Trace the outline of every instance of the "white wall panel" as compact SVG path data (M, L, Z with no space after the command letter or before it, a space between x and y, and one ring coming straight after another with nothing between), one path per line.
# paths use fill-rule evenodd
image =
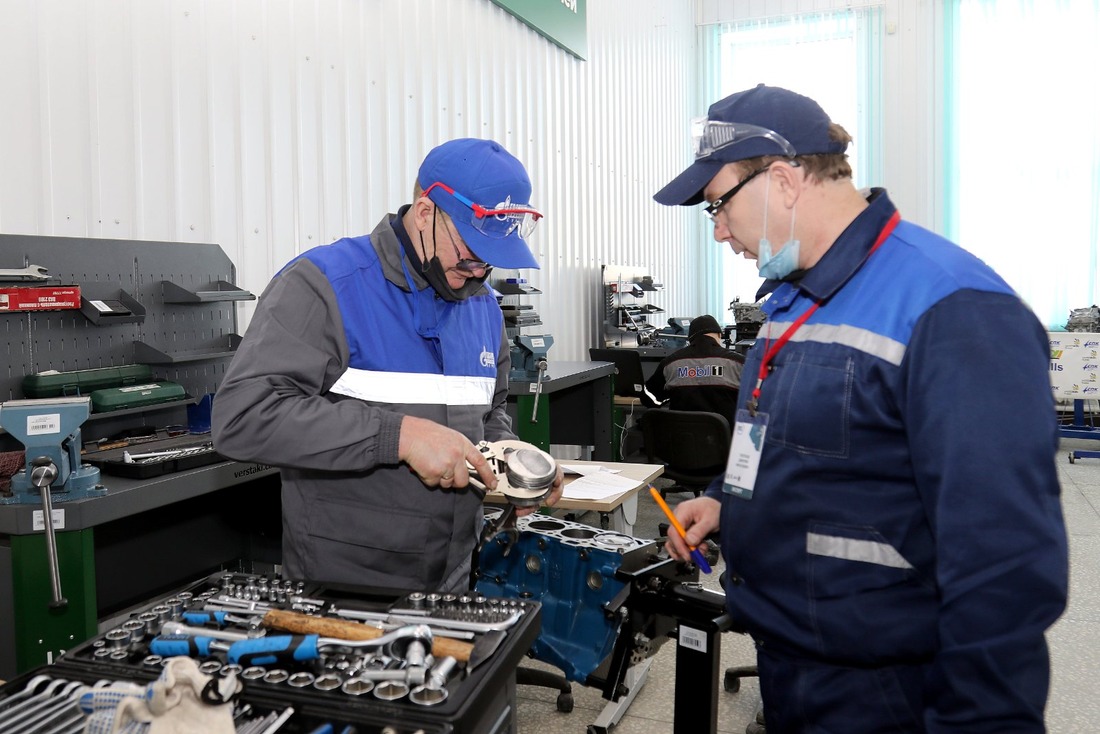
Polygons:
M657 206L650 196L686 164L688 120L700 107L693 100L695 41L693 0L588 1L589 59L581 62L486 0L0 0L0 232L220 243L235 263L241 286L258 294L284 262L309 247L369 231L381 217L409 200L417 166L429 148L451 137L472 136L496 138L528 165L534 181L534 203L548 214L532 242L543 269L524 274L545 293L532 301L555 340L553 359L582 359L595 340L601 263L648 267L669 288L658 297L669 313L693 314L703 298L690 283L701 262L693 213ZM255 305L240 307L245 325Z

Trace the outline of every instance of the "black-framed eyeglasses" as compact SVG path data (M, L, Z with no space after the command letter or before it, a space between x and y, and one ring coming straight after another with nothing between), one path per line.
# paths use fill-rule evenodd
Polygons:
M469 258L462 258L459 249L451 236L452 246L458 259L454 266L456 269L468 274L480 277L492 270L492 266L483 261Z
M483 261L469 258L463 258L455 240L447 224L445 218L444 227L452 244L457 259L454 268L466 274L476 277L481 277L487 274L492 270L492 266ZM438 211L437 207L433 212L433 222Z
M745 186L754 178L768 169L771 165L769 164L753 171L730 190L710 203L703 211L706 217L713 221L721 208L726 204Z

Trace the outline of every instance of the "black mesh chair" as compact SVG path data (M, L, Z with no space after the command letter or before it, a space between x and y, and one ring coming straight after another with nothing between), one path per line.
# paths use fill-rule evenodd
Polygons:
M663 478L672 480L675 484L661 491L662 496L669 491L690 491L697 497L716 476L724 472L731 441L731 431L727 418L717 413L663 409L646 410L639 420L643 434L644 448L648 463L664 464Z

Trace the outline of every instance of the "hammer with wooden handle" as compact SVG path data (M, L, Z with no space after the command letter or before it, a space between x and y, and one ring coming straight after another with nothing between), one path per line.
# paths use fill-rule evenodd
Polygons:
M380 628L352 621L313 616L284 610L270 610L263 615L261 623L264 627L301 634L316 634L323 637L355 641L376 639L386 633ZM444 637L433 636L431 653L437 658L451 656L462 662L468 662L475 644Z

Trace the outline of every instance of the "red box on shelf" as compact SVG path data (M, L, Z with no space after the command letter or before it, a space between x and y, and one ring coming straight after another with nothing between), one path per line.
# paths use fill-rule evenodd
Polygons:
M0 312L57 310L80 309L80 286L24 286L22 287L0 287Z

